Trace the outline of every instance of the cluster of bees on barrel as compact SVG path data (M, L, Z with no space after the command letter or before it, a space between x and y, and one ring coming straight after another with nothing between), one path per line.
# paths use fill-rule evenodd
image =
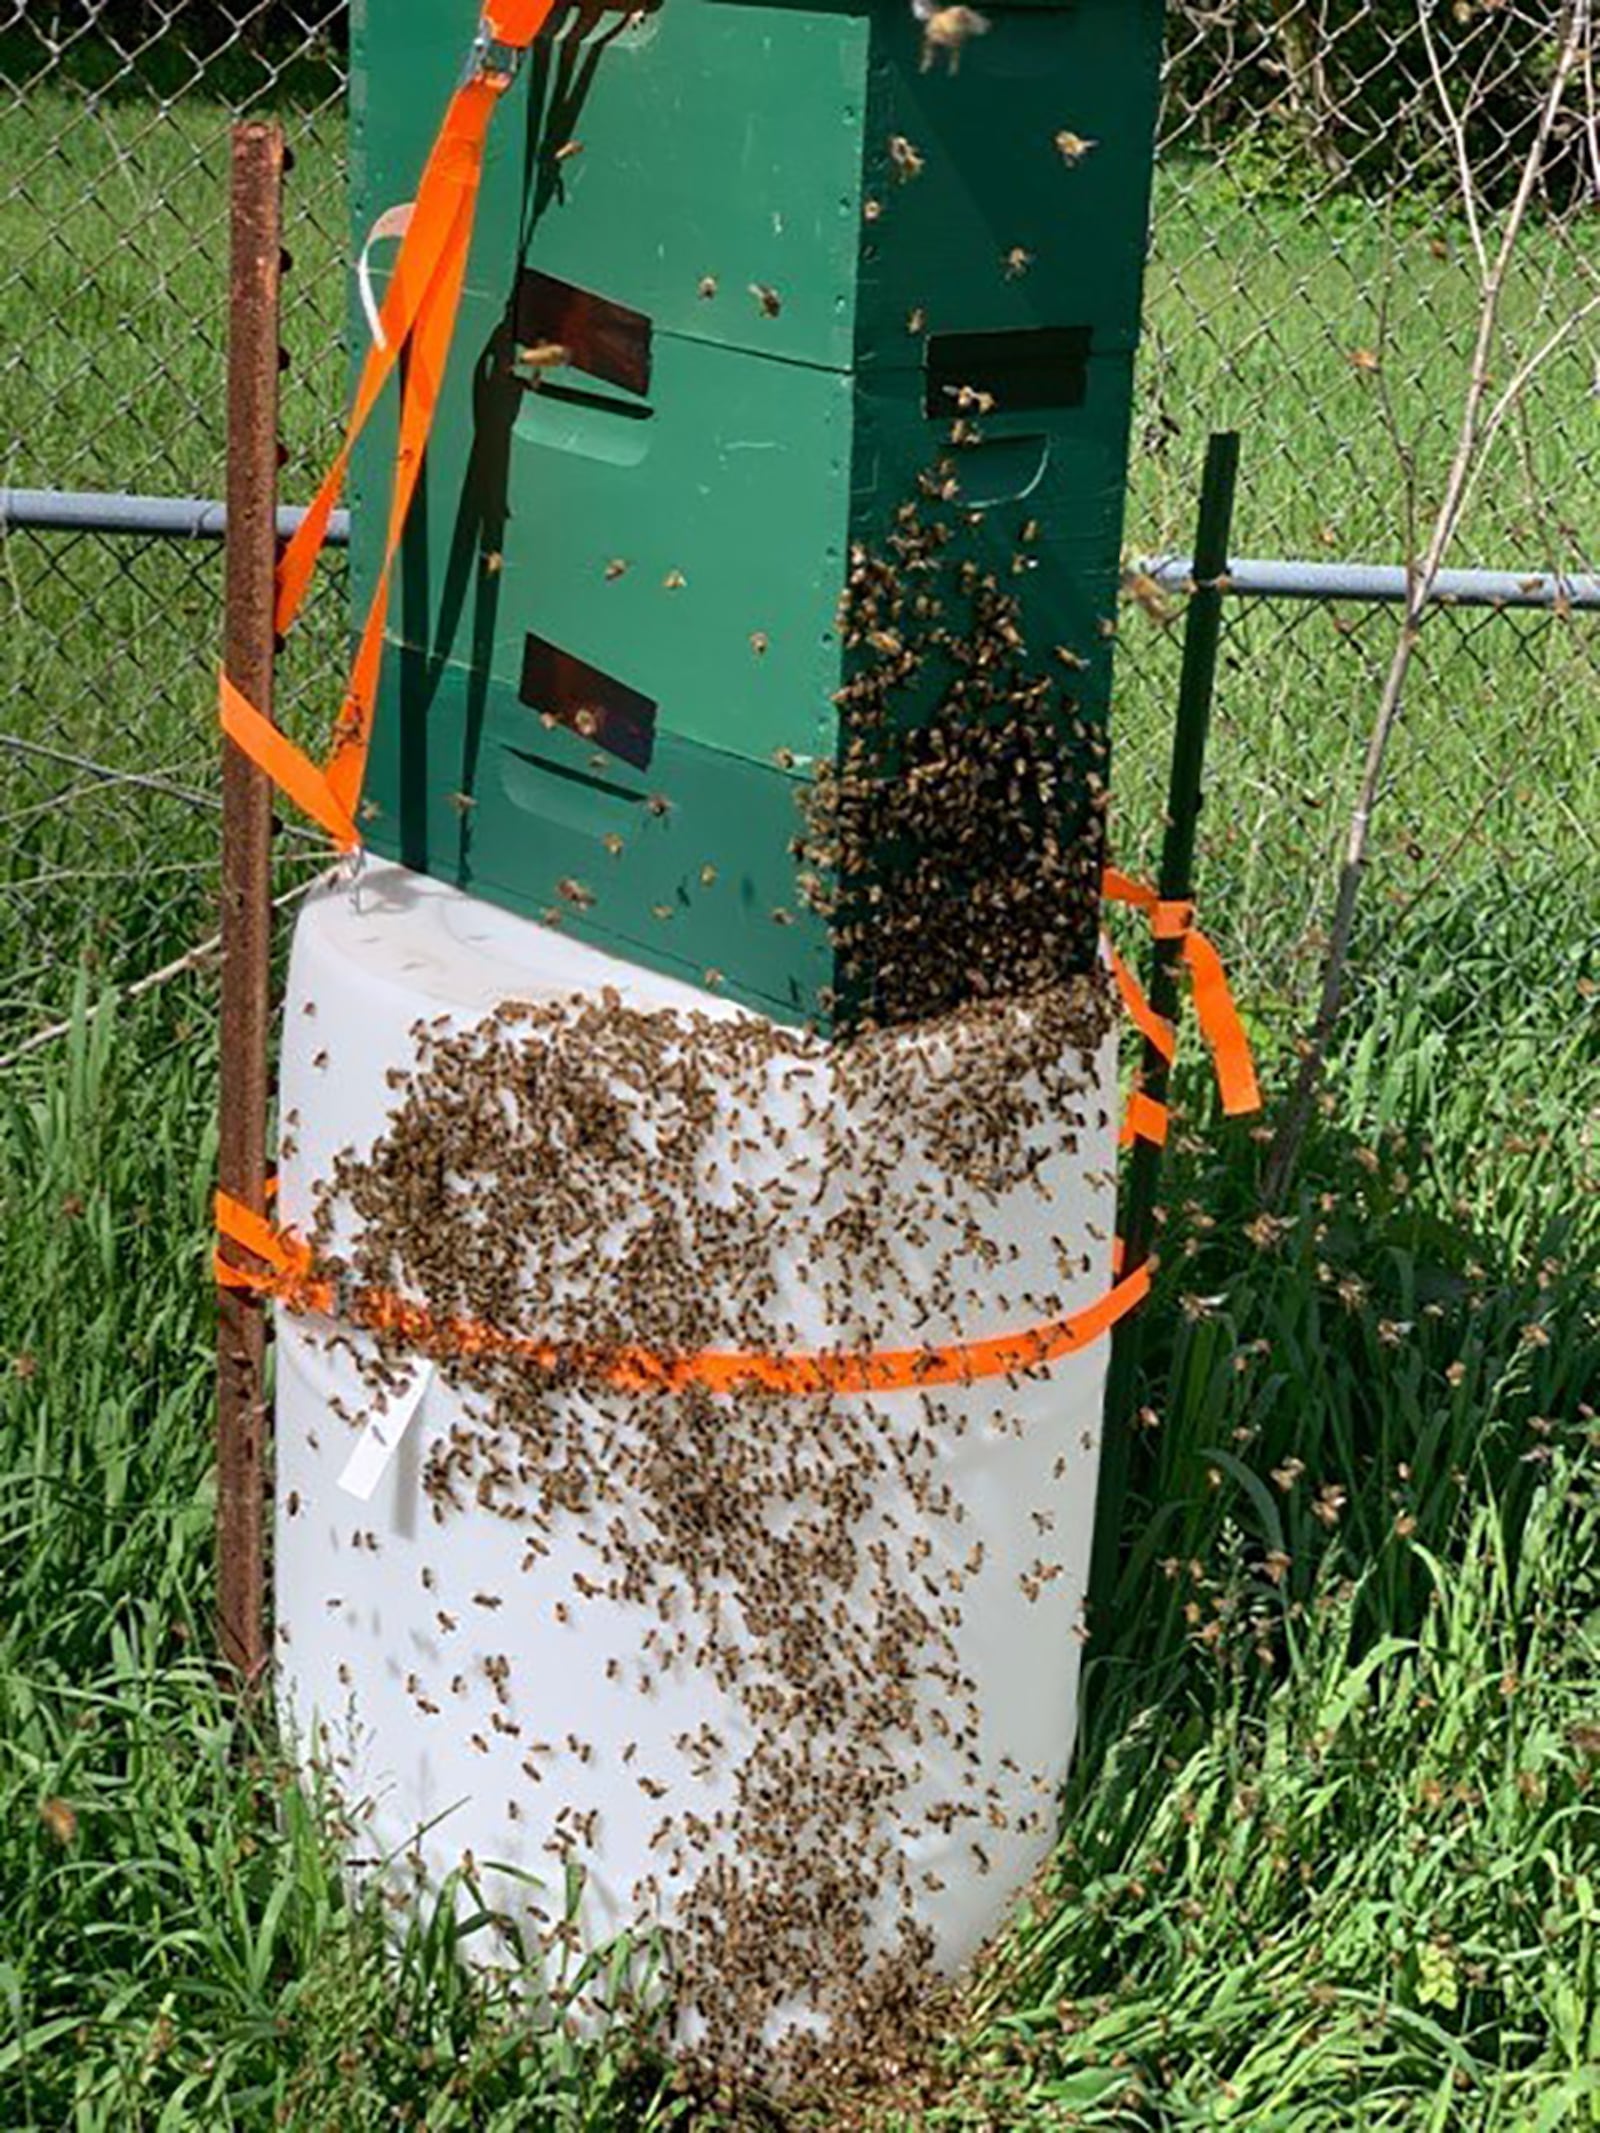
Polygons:
M1056 1317L1105 1239L1056 1238L1060 1286L1039 1294L1013 1278L1002 1204L1035 1191L1042 1154L1066 1148L1100 1101L1094 1065L1111 1009L1097 962L1104 747L1073 701L1074 651L1026 644L1018 593L1039 529L1016 525L1010 583L961 495L960 446L980 435L982 395L953 408L950 445L873 546L853 550L839 623L849 658L836 760L805 782L794 847L799 896L826 917L836 949L830 1037L747 1014L645 1010L614 994L503 1006L475 1027L420 1023L386 1125L371 1148L344 1153L318 1189L310 1241L341 1284L400 1293L438 1322L467 1319L572 1358L536 1367L504 1343L435 1357L463 1417L428 1447L421 1472L433 1520L508 1520L537 1572L557 1532L583 1534L593 1563L557 1608L564 1622L598 1599L637 1610L641 1642L627 1678L639 1697L690 1670L714 1683L731 1722L678 1743L689 1770L718 1775L720 1805L702 1816L640 1763L635 1774L657 1864L632 1894L641 1920L666 1915L671 1994L699 2065L723 2087L805 2084L908 2059L941 2005L924 1907L941 1879L913 1864L919 1829L960 1837L963 1873L989 1871L986 1837L1016 1822L958 1645L963 1590L982 1571L984 1547L946 1473L963 1433L1007 1423L1004 1377L978 1407L917 1387L886 1396L607 1386L607 1353L906 1348L939 1329L1012 1331ZM564 1812L545 1847L573 1867L606 1838L595 1814ZM510 1732L538 1695L500 1658L490 1722ZM405 1372L405 1338L385 1332L364 1371L376 1399ZM536 1782L562 1749L541 1741L515 1814L538 1820ZM931 1759L950 1775L944 1798L906 1805ZM440 1684L407 1682L423 1715L450 1723ZM1024 1817L1042 1832L1056 1805L1039 1779ZM517 1593L480 1595L511 1618ZM797 2003L820 2020L784 2024ZM1062 1568L1041 1559L1036 1589Z

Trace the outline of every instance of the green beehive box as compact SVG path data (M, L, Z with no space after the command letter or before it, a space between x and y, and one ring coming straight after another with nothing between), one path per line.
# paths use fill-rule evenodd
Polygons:
M784 1019L827 1021L842 1000L875 1013L894 987L857 948L845 971L828 917L828 851L797 851L804 795L842 747L841 689L878 668L891 725L929 720L962 653L948 648L962 560L1014 602L1027 675L1048 676L1069 758L1052 800L1060 836L1097 873L1099 794L1160 49L1161 0L1082 0L998 7L960 50L930 46L905 0L841 6L665 0L639 14L566 15L531 54L493 127L457 340L396 589L368 779L365 836L372 849L641 961L713 984ZM358 0L354 10L353 165L357 241L383 209L410 195L476 23L470 0ZM937 569L912 556L904 617L891 628L841 630L840 595L854 559L890 557L909 523L949 539ZM381 554L393 410L359 452L352 490L358 600ZM887 687L922 587L932 635L902 686ZM1087 964L1095 936L1085 915L1062 955Z

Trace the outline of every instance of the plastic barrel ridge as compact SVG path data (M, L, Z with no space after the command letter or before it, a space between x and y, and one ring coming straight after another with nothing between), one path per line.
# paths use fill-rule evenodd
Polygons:
M431 1887L470 1852L491 1900L514 1914L563 1916L562 1834L579 1830L581 1940L595 1948L638 1922L673 1927L719 1841L730 1853L750 1717L729 1682L672 1650L655 1608L606 1590L587 1527L636 1514L626 1495L552 1524L535 1553L521 1528L471 1499L436 1521L425 1483L429 1451L484 1420L450 1370L394 1364L392 1394L377 1402L356 1361L369 1339L330 1341L326 1322L279 1313L276 1579L280 1679L290 1723L356 1804L361 1856L415 1855ZM856 1521L863 1573L850 1605L870 1609L873 1562L913 1563L934 1582L957 1575L947 1664L976 1687L974 1739L944 1735L963 1699L938 1679L915 1680L892 1756L900 1799L878 1835L898 1855L934 1973L949 1976L977 1951L1051 1847L1075 1712L1079 1620L1092 1529L1105 1342L1032 1374L941 1389L931 1472L950 1492L953 1514L887 1473ZM281 1219L304 1228L342 1150L366 1151L385 1128L423 1023L436 1035L475 1029L505 1001L588 1000L747 1025L751 1012L397 868L379 864L313 895L297 924L284 1027ZM1062 1294L1071 1309L1104 1292L1114 1220L1115 1037L1106 1026L1072 1132L1041 1116L1037 1178L984 1212L950 1204L946 1234L868 1236L862 1258L897 1267L898 1294L923 1291L924 1322L903 1328L907 1342L1000 1331L1018 1322L1016 1298ZM715 1121L731 1192L806 1194L807 1164L823 1146L817 1087L779 1061L768 1078L764 1116ZM826 1348L839 1336L825 1282L773 1263L783 1320L803 1346ZM851 1396L849 1426L865 1413L890 1449L931 1433L920 1392ZM798 1441L814 1426L797 1402L756 1417L736 1394L714 1403L739 1443L779 1420ZM887 1950L900 1934L907 1899L867 1891L867 1944ZM674 1864L664 1822L721 1817L725 1833ZM598 1425L591 1393L579 1384L547 1392L571 1433ZM773 2012L772 2037L823 2019L799 1992ZM972 1324L972 1293L987 1286L995 1299L986 1324ZM347 1248L360 1225L343 1206L332 1248ZM1056 1239L1085 1259L1064 1287ZM656 1652L647 1693L638 1686L643 1651ZM910 1127L903 1160L928 1161ZM602 1236L592 1278L606 1278Z

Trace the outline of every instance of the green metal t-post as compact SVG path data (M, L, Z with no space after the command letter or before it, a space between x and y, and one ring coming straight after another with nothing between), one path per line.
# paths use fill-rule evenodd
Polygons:
M1193 566L1195 588L1188 603L1159 885L1162 900L1188 900L1194 895L1194 858L1219 644L1222 606L1239 457L1239 436L1231 432L1211 435L1204 465ZM1135 1390L1143 1346L1144 1312L1137 1311L1122 1320L1115 1332L1105 1403L1089 1604L1090 1633L1101 1633L1109 1620L1121 1563L1123 1531L1132 1458ZM1124 1272L1131 1272L1150 1258L1162 1150L1155 1143L1140 1139L1130 1160L1123 1226ZM1171 1022L1177 1012L1179 940L1155 942L1149 996L1154 1012ZM1147 1040L1140 1069L1142 1089L1159 1103L1167 1099L1168 1063Z

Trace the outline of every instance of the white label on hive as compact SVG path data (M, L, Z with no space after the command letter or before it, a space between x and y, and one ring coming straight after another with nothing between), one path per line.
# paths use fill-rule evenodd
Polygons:
M380 1412L375 1410L338 1479L338 1487L361 1502L370 1501L417 1413L433 1374L433 1361L420 1358L408 1383L390 1394Z

